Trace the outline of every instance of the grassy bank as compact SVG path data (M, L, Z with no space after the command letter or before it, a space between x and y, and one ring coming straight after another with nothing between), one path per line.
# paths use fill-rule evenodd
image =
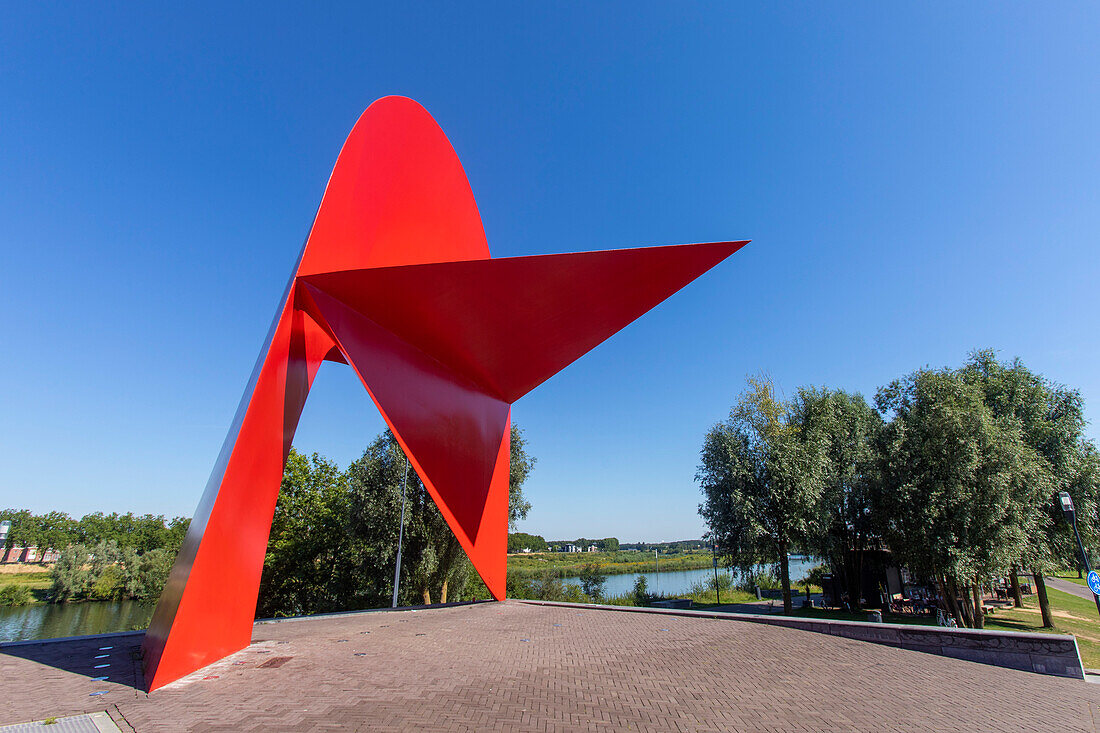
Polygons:
M508 556L508 572L515 577L526 578L536 578L548 573L553 577L563 578L579 576L585 564L593 563L599 566L602 572L609 575L654 572L658 567L651 553L620 551L618 552L517 554ZM706 568L712 565L711 554L704 550L659 556L659 570L668 572Z
M30 572L7 573L0 575L0 588L7 586L13 586L25 588L31 592L34 603L42 603L46 601L46 595L51 586L50 572L41 571Z
M1048 596L1055 626L1053 633L1073 634L1077 639L1083 663L1086 668L1100 668L1100 621L1097 617L1097 610L1094 602L1048 587ZM1013 631L1052 633L1051 628L1043 628L1036 596L1025 596L1023 608L1002 610L986 617L985 628Z

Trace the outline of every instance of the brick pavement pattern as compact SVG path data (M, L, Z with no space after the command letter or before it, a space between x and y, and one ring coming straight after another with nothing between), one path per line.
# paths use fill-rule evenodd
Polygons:
M727 620L539 606L510 601L426 610L359 614L256 625L251 647L150 695L132 688L140 636L116 637L107 658L112 667L95 669L102 642L92 640L6 648L0 655L0 724L107 709L123 731L535 730L749 731L1095 731L1100 712L1100 685L1027 673L803 631ZM105 669L113 670L119 682L91 680Z

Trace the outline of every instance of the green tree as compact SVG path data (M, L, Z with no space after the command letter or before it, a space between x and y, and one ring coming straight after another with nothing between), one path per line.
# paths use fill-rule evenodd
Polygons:
M177 554L185 538L191 520L187 517L173 517L167 524L165 529L163 550L164 549L173 555Z
M1098 496L1095 446L1082 437L1085 424L1082 400L1078 392L1056 384L1029 370L1019 358L1001 363L992 349L973 352L962 370L963 379L981 389L986 403L995 418L1019 430L1023 440L1037 454L1046 492L1033 495L1037 529L1031 536L1032 542L1020 560L1031 569L1039 589L1040 604L1044 625L1051 626L1053 621L1045 591L1044 574L1065 566L1075 567L1079 564L1076 542L1070 527L1061 521L1061 512L1054 506L1053 495L1062 491L1070 492L1078 511L1078 523L1086 546L1095 544L1100 530L1097 520Z
M38 521L39 529L34 544L41 550L51 549L60 550L67 546L75 540L77 523L65 513L57 511L51 511L41 516Z
M814 528L822 490L822 458L820 448L812 441L804 440L788 405L776 397L772 383L767 378L749 378L747 389L732 409L728 420L713 427L706 435L696 478L701 484L704 500L699 509L728 564L749 573L759 564L774 563L779 567L783 592L784 612L790 614L792 610L788 556L792 549L806 544Z
M344 588L340 582L340 566L347 562L347 514L350 507L346 477L336 464L316 454L307 457L292 449L288 456L274 516L261 581L257 612L259 616L294 615L341 610L345 608Z
M543 537L520 532L510 532L508 540L508 553L515 553L521 552L526 549L536 552L543 552L547 550L547 543Z
M292 615L383 606L390 603L401 513L402 484L406 466L404 452L388 430L373 441L366 451L343 472L333 463L316 455L309 459L293 450L288 458L274 520L261 585L258 609L259 615ZM410 605L446 602L482 588L473 578L472 565L414 470L408 471L399 604ZM511 438L510 520L522 519L531 506L522 496L522 484L533 468L534 459L527 454L522 432L513 425Z
M587 563L582 567L580 575L581 587L584 593L594 602L598 603L603 597L604 586L607 580L607 575L597 563Z
M7 520L12 522L4 550L17 546L23 547L37 545L37 525L35 516L27 509L5 509L0 514L0 520Z
M50 570L51 588L48 595L50 600L54 602L62 602L86 597L93 583L94 579L86 569L90 554L89 550L84 544L73 544L62 550L59 559Z
M870 498L872 486L877 479L876 437L882 426L882 419L859 394L850 394L844 391L806 387L800 389L791 407L791 421L798 426L802 440L816 444L823 451L822 476L822 491L817 518L819 526L809 533L809 548L818 556L829 559L832 567L847 588L849 598L853 604L859 604L864 552L873 532Z
M525 519L532 505L525 498L522 487L533 470L537 459L527 453L527 441L522 429L513 423L510 429L510 462L509 485L509 528L513 529L518 521Z
M4 550L14 546L27 547L36 547L43 551L47 549L62 549L70 544L75 538L76 522L63 512L53 511L39 516L28 510L6 509L0 512L0 521L9 520L12 524Z
M1034 510L1038 496L1049 493L1036 453L1026 445L1019 427L1010 420L997 419L987 405L982 390L955 371L925 369L880 389L875 401L881 413L894 415L882 432L881 481L872 497L883 536L897 559L917 573L936 580L950 612L964 625L979 627L983 624L978 588L983 579L1006 573L1027 555L1040 518Z
M155 599L159 597L166 583L176 552L162 546L137 555L133 553L126 567L125 592L128 597L139 599Z
M648 606L651 600L648 590L648 582L645 575L640 574L636 577L633 589L633 595L634 605L640 607Z

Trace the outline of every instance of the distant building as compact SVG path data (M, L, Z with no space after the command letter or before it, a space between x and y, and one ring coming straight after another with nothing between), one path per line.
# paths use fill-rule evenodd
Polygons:
M12 546L3 557L2 563L45 563L56 562L60 556L60 552L52 549L47 549L40 553L38 547L34 546L28 547Z
M581 548L573 544L568 544L566 547L566 552L572 553L581 552Z
M593 544L588 547L587 552L596 552L598 551L598 547L594 544Z

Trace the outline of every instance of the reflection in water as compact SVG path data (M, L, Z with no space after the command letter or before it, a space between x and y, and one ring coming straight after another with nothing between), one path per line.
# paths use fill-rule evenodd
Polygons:
M155 605L151 602L126 600L55 604L37 604L14 607L0 607L0 642L53 638L143 629L147 627Z
M670 596L688 593L696 582L712 583L714 575L713 568L675 571L657 573L651 572L636 574L609 575L604 586L604 596L617 596L633 592L633 586L638 575L645 575L650 593ZM793 582L803 577L816 563L810 559L799 557L792 557L789 561L790 576ZM567 577L563 582L581 586L580 577ZM720 569L719 574L730 574L736 582L737 572Z

